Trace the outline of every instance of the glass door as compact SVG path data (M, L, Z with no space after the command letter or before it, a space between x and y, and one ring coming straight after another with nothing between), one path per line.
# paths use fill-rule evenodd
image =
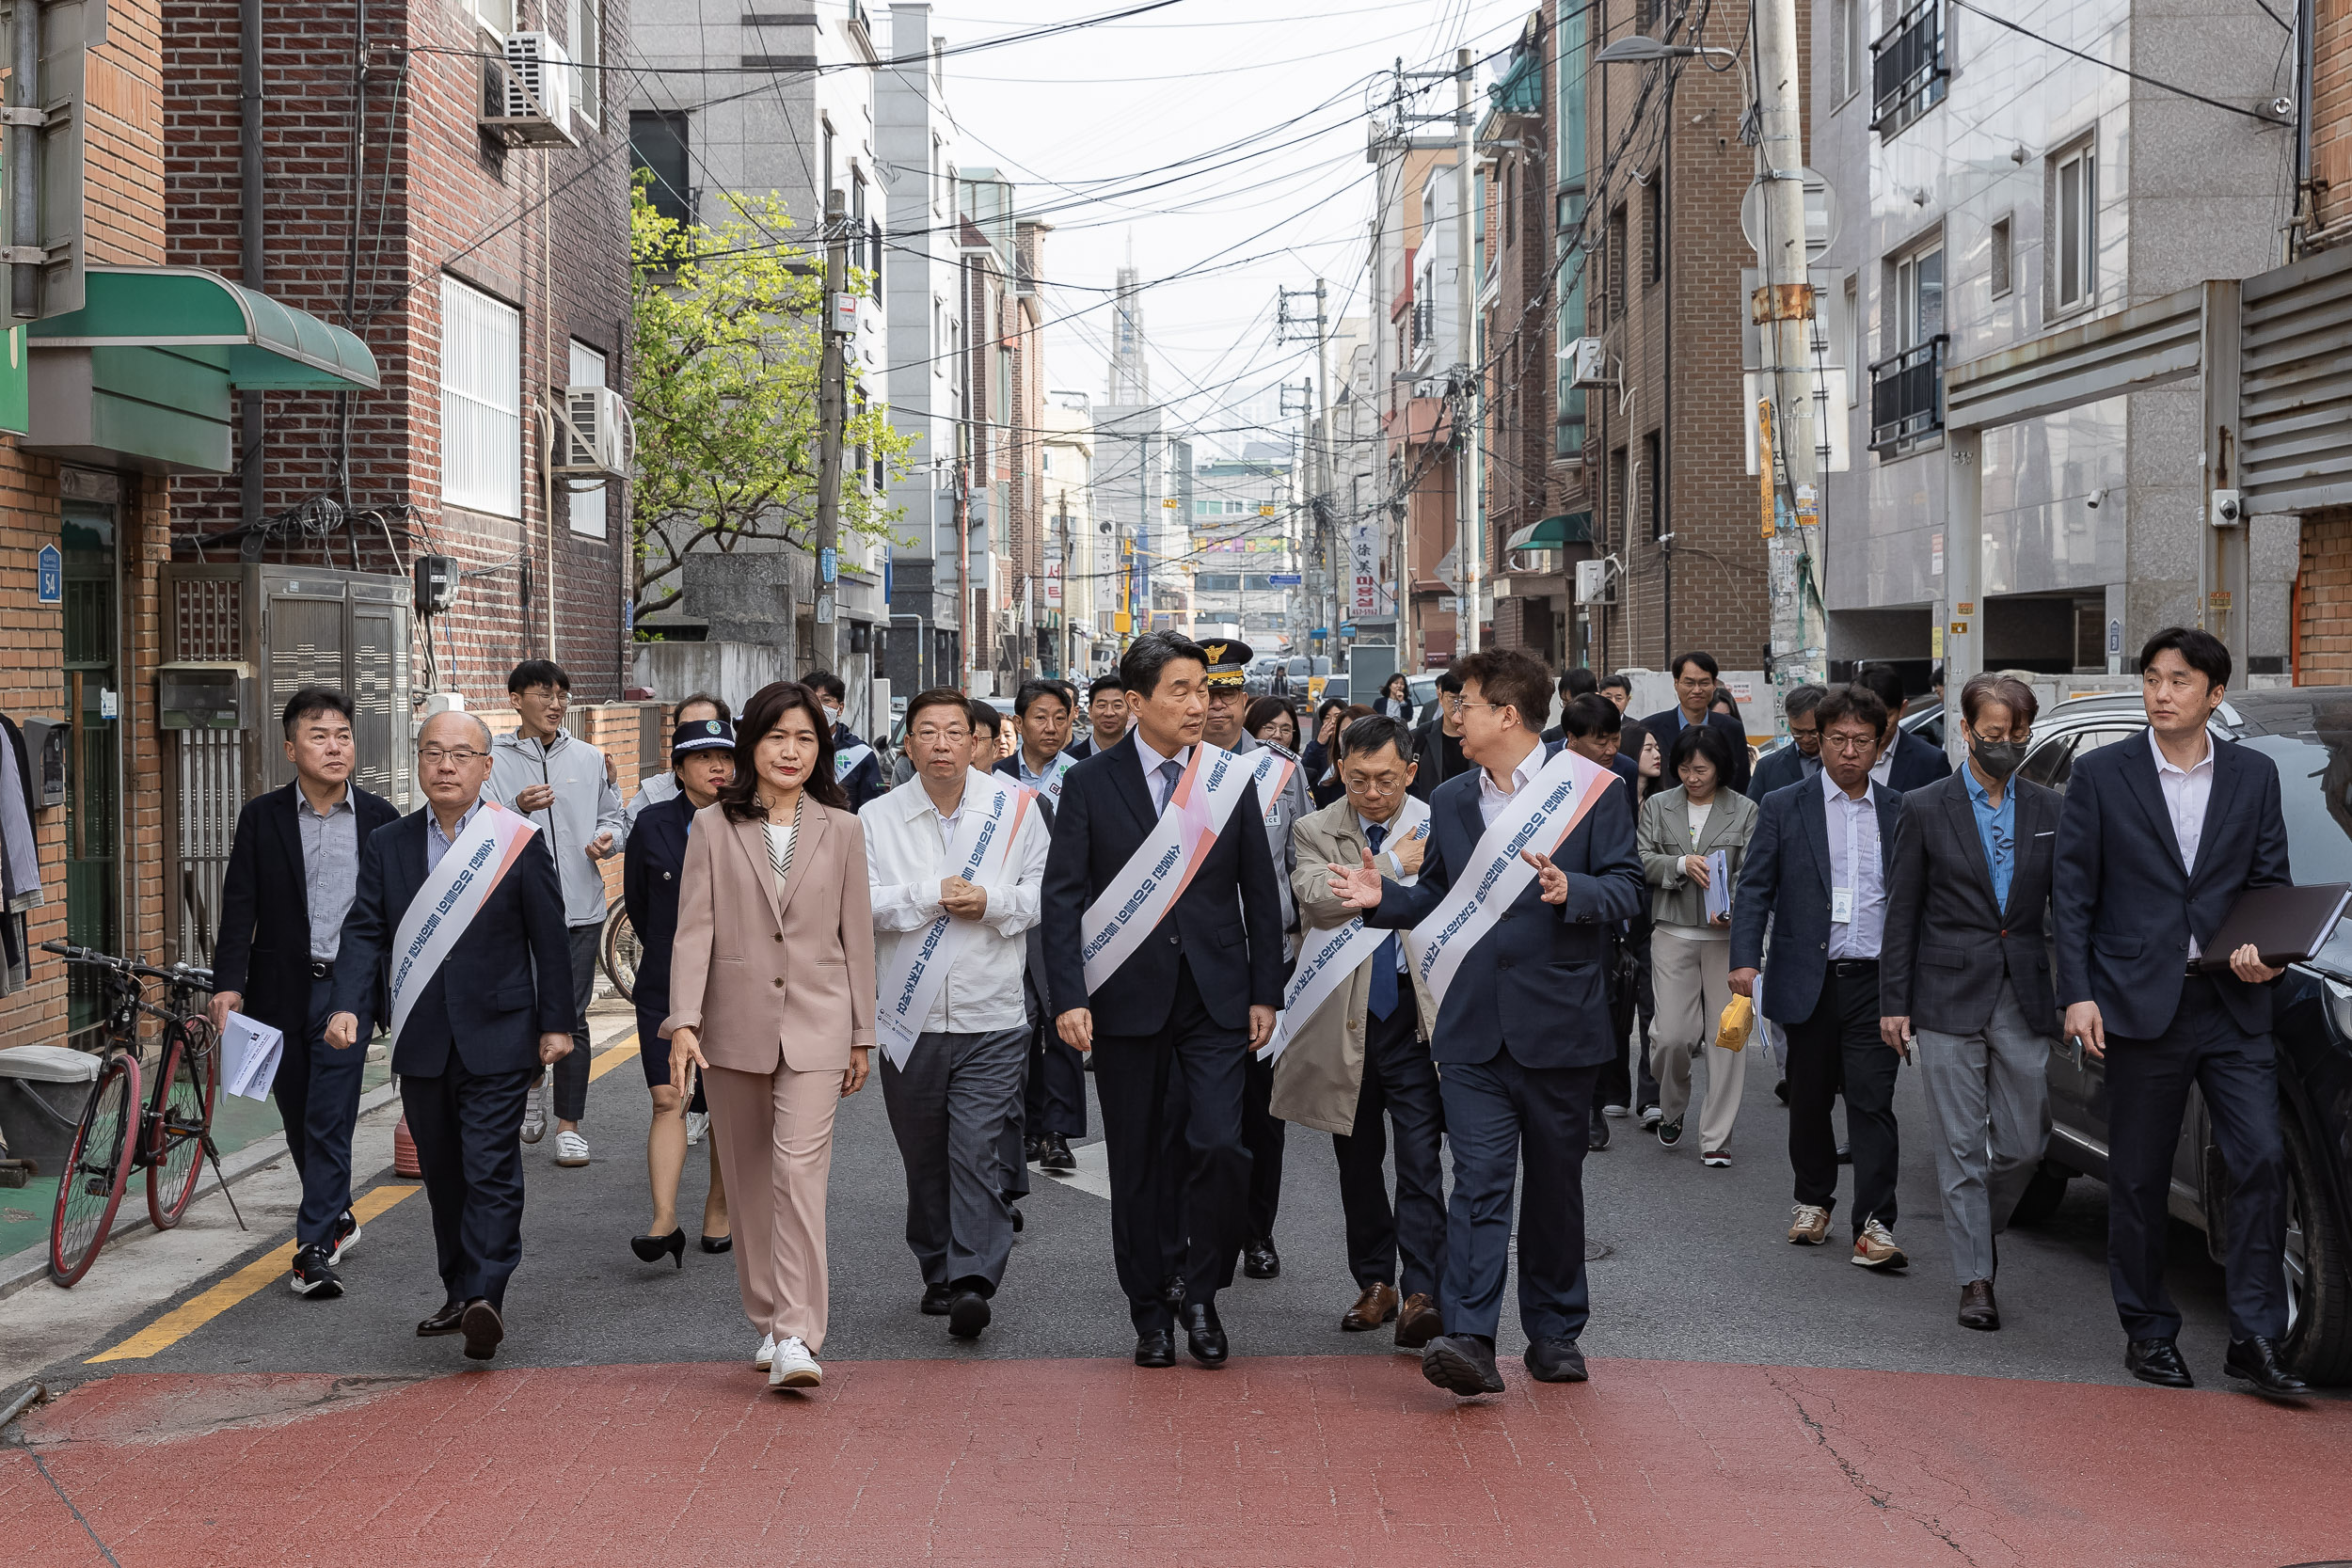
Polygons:
M63 669L65 708L71 727L68 752L67 831L67 916L69 942L109 953L118 952L121 927L119 826L120 688L117 659L119 642L116 528L112 507L68 502L60 541L64 555ZM70 975L69 1030L77 1034L103 1023L103 996L90 971L76 965Z

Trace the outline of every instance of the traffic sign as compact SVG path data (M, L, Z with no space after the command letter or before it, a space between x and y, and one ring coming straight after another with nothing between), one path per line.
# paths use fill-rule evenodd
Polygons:
M1301 586L1303 575L1295 573L1279 573L1268 575L1267 580L1272 587L1291 587Z

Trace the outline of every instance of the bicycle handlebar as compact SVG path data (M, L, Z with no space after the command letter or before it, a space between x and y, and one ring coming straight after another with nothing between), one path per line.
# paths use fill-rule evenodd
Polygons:
M165 969L59 942L46 942L40 944L42 950L60 957L70 963L79 963L112 970L120 974L208 990L214 990L211 970L180 963Z

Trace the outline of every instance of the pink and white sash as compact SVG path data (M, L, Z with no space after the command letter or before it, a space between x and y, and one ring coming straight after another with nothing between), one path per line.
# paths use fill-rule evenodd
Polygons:
M1102 989L1175 904L1216 843L1240 797L1255 776L1249 758L1204 743L1198 743L1153 830L1085 911L1082 921L1084 979L1089 993Z

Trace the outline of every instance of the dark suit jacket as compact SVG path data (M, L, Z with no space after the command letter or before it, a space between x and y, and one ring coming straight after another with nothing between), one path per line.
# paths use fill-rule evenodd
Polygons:
M1187 962L1209 1016L1225 1028L1246 1030L1250 1005L1280 1006L1284 968L1279 894L1254 781L1247 784L1229 821L1172 909L1102 990L1089 995L1084 982L1081 930L1085 908L1104 890L1158 820L1132 730L1118 744L1075 765L1065 777L1043 882L1042 925L1050 996L1059 1011L1088 1005L1098 1035L1144 1036L1158 1032L1169 1016L1180 960Z
M630 923L642 948L631 998L635 1006L665 1017L668 1012L673 951L676 929L679 894L688 840L697 809L683 792L642 811L628 837L624 853L623 899Z
M1708 722L1723 732L1731 748L1733 766L1730 786L1740 794L1749 795L1750 771L1747 736L1742 723L1730 716L1710 711L1707 716ZM1680 708L1675 707L1639 721L1643 729L1657 736L1663 764L1670 756L1673 745L1684 724Z
M1773 791L1804 781L1805 774L1804 753L1792 743L1776 750L1758 762L1752 772L1750 797L1758 801Z
M420 995L392 1053L391 1069L401 1075L436 1076L447 1071L453 1055L472 1075L489 1075L536 1069L539 1035L571 1032L573 983L562 891L544 831L520 853ZM362 1040L389 1020L389 1004L379 1009L394 930L425 878L428 806L374 832L362 844L358 892L343 927L335 983L335 1009L357 1014Z
M293 1043L305 1038L310 1022L310 932L304 855L297 816L298 784L291 783L247 801L240 813L223 884L220 924L213 968L217 989L243 994L243 1013L282 1030ZM371 834L400 817L390 801L351 784L360 861ZM379 995L377 1016L385 1010Z
M1504 1047L1522 1068L1546 1069L1590 1067L1613 1059L1623 1049L1610 1026L1607 991L1613 926L1638 913L1646 897L1635 843L1632 792L1621 780L1606 786L1601 798L1550 858L1568 877L1568 896L1562 906L1546 905L1534 879L1463 959L1438 1007L1431 1053L1438 1063L1485 1063ZM1381 903L1365 916L1368 927L1407 929L1444 903L1454 879L1470 864L1484 828L1478 770L1446 781L1432 798L1429 840L1415 886L1385 881Z
M1407 792L1427 803L1432 800L1436 788L1449 777L1445 768L1446 759L1440 720L1433 718L1422 724L1414 732L1415 757L1417 765L1416 775Z
M2058 818L2065 797L2044 786L2011 778L2014 843L2008 904L1998 906L1966 779L1957 773L1902 796L1900 821L1885 872L1887 894L1881 973L1881 1014L1911 1016L1915 1028L1956 1035L1972 1034L1987 1025L2005 976L2035 1031L2055 1037L2058 1029L2044 932Z
M1953 769L1949 760L1941 749L1908 732L1900 732L1886 786L1904 794L1952 775Z
M2230 741L2214 738L2214 777L2192 877L2184 867L2148 737L2144 733L2080 755L2074 763L2060 820L2052 894L2058 1005L2096 1001L2107 1035L2152 1039L2164 1034L2178 1009L2190 938L2208 943L2242 890L2292 882L2278 772L2268 760ZM2252 1035L2271 1028L2271 990L2241 981L2225 971L2214 974L2223 1001L2242 1029Z
M1025 993L1033 1024L1041 1022L1050 1023L1056 1014L1051 1003L1051 989L1044 956L1042 921L1030 926L1025 935ZM1036 803L1050 838L1057 821L1054 804L1040 795ZM1016 756L999 759L993 771L1019 780L1020 759Z
M1828 962L1827 943L1831 931L1831 867L1825 800L1818 779L1800 788L1776 791L1760 801L1757 825L1748 846L1740 878L1740 897L1734 902L1730 961L1732 969L1762 967L1766 923L1772 926L1772 961L1758 1006L1765 1016L1784 1023L1803 1022L1816 1008ZM1898 839L1902 797L1886 785L1870 785L1877 810L1883 864Z

